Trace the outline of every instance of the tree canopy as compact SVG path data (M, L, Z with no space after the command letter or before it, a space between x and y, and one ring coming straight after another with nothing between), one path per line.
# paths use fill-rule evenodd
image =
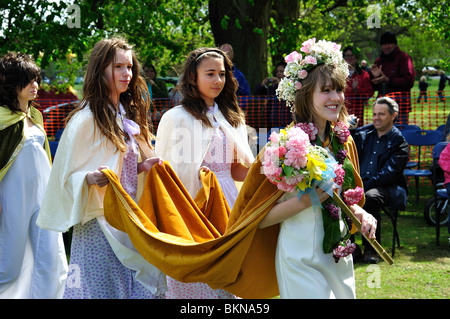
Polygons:
M122 35L135 45L141 63L153 63L161 76L176 76L185 57L190 51L200 46L214 46L229 42L233 46L235 53L234 61L245 74L252 88L270 72L275 64L291 51L298 49L303 41L311 37L330 40L344 45L353 45L359 48L362 57L371 63L379 54L379 35L388 30L397 34L400 48L411 55L417 70L428 64L442 69L450 67L449 52L450 27L449 22L449 2L444 0L397 0L381 1L359 0L188 0L177 1L171 0L119 0L107 1L99 0L59 1L9 0L0 2L0 55L10 51L20 51L32 54L41 66L45 67L55 61L70 61L76 57L80 63L85 60L91 48L100 38Z

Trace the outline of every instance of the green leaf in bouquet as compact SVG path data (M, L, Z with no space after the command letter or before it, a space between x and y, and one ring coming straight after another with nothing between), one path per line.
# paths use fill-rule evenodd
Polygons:
M342 188L343 190L352 189L356 187L354 174L353 173L353 167L351 161L346 157L342 166L342 167L345 171L343 186Z
M290 166L284 165L283 166L283 171L286 177L290 177L292 174L294 170L294 168Z

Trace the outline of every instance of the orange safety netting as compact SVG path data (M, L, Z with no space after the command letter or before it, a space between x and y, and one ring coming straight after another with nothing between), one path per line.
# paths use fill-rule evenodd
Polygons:
M426 97L422 96L417 92L407 93L403 92L389 93L388 95L396 100L399 105L399 118L396 124L403 124L418 125L421 129L434 130L445 125L449 112L449 104L439 99L438 92L428 91ZM239 103L246 115L246 124L255 129L259 138L258 145L262 146L266 143L272 129L287 126L292 120L292 116L288 107L281 101L274 97L262 96L238 96ZM71 99L39 99L35 102L40 104L44 119L44 125L50 140L54 139L56 132L64 127L64 121L68 114L76 105L78 101ZM376 96L346 96L346 104L350 114L356 114L360 119L360 126L372 122L372 105ZM152 131L156 134L157 128L162 115L176 104L173 99L154 99L148 114L152 124ZM432 147L422 147L421 156L422 168L429 168L431 161L431 155ZM415 158L418 152L417 147L411 147L411 157Z

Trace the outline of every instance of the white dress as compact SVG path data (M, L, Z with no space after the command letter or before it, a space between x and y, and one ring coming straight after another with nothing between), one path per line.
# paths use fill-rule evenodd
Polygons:
M253 160L252 154L248 142L245 126L239 129L246 133L237 140L232 140L233 134L226 134L227 127L235 131L228 122L224 121L223 116L218 109L217 104L208 110L207 115L213 124L213 128L208 128L196 135L193 133L192 136L198 136L198 140L203 141L197 149L193 142L192 144L197 160L191 162L190 159L179 161L183 164L178 165L177 158L173 155L176 143L169 142L168 130L165 126L167 122L179 129L187 129L185 132L195 132L195 127L187 125L192 116L180 108L169 111L163 116L163 120L159 126L156 147L156 151L158 155L163 154L163 159L170 162L180 179L190 192L190 195L194 197L199 188L188 186L198 184L198 169L202 166L208 166L215 174L230 208L232 208L237 197L238 193L236 185L231 176L231 163L230 158L239 157L239 145L243 145L248 158ZM212 289L207 284L199 282L193 283L183 283L167 276L167 282L168 290L166 295L167 299L232 299L236 298L233 294L221 289ZM185 115L177 117L175 112L179 112ZM191 180L193 176L196 180L195 183ZM183 154L189 154L188 151Z
M2 209L0 216L0 298L41 298L62 298L67 272L67 261L61 233L41 229L36 225L36 221L47 184L51 168L47 155L43 148L45 137L44 133L37 126L25 127L26 140L21 150L0 184L0 201Z
M276 269L280 298L295 299L314 299L355 298L355 285L352 256L341 258L337 264L331 254L324 254L322 246L324 233L321 207L310 207L281 223L276 254ZM284 195L279 201L285 201L297 195L295 191ZM345 226L341 218L341 230L345 235Z

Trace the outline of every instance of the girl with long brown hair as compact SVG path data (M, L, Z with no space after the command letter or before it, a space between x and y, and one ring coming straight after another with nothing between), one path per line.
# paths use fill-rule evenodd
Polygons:
M244 115L238 104L236 94L237 82L232 73L232 63L221 50L214 48L200 48L191 52L185 62L180 81L180 91L182 95L181 105L175 107L165 113L159 123L155 149L158 156L170 163L191 196L195 197L200 188L200 183L198 175L199 170L204 166L214 172L224 193L229 206L232 207L238 193L235 182L244 180L249 167L253 161L253 156L249 147ZM232 294L219 289L213 290L203 283L181 283L168 277L168 287L167 298L234 298Z
M116 173L128 194L137 201L139 197L138 187L142 185L144 174L139 174L149 170L159 159L153 156L144 159L142 153L149 154L151 135L147 120L147 113L149 105L148 91L145 82L139 75L139 63L131 46L124 40L116 38L100 40L92 50L86 72L83 90L84 96L76 109L69 115L67 124L59 144L38 224L42 227L64 232L73 226L71 253L68 276L64 298L156 298L164 296L164 276L137 253L126 234L111 227L106 221L103 214L103 200L108 180L101 170L108 168Z

